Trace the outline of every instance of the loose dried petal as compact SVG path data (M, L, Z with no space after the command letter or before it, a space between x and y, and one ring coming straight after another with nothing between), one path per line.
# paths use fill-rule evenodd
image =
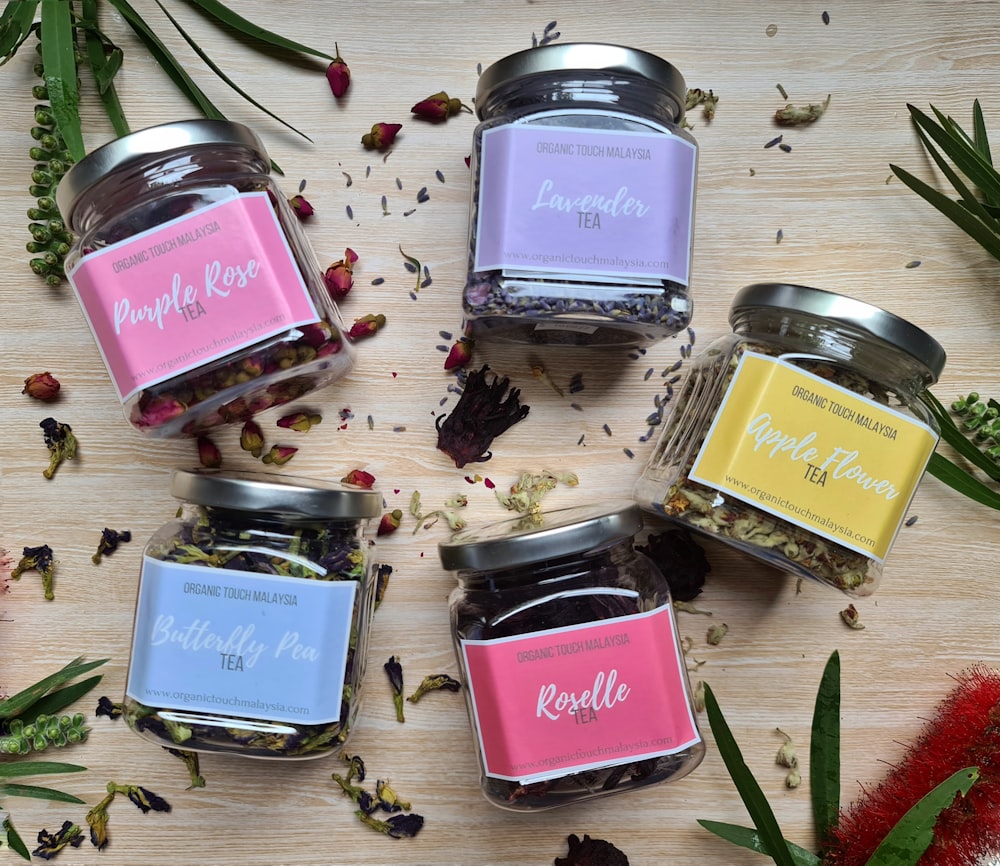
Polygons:
M391 146L402 126L401 124L396 124L381 122L372 125L370 132L363 135L361 141L365 149L382 151Z
M61 388L59 381L49 372L33 374L24 380L24 386L22 393L43 402L50 401L56 398Z
M338 99L344 96L349 87L351 79L351 75L349 67L339 54L339 48L335 41L335 56L332 62L328 66L326 72L326 77L334 97Z
M630 866L627 856L612 844L604 840L593 838L585 834L582 841L574 834L569 834L568 839L568 857L556 858L554 862L555 866Z
M352 469L348 474L341 479L342 483L353 485L367 489L371 489L376 481L375 476L361 469Z
M442 91L428 97L414 105L411 109L412 113L420 118L434 122L441 122L463 110L471 113L472 109L462 103L459 99L449 97L446 92Z

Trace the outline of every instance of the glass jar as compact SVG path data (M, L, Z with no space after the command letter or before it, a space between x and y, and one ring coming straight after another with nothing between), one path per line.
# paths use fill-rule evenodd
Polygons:
M181 517L156 532L144 550L123 716L134 731L161 746L197 751L234 753L259 758L312 758L338 749L347 738L358 712L376 584L372 576L370 520L381 512L379 492L286 476L206 471L176 471L172 477L171 494L188 503Z
M706 750L696 722L683 653L679 643L668 584L656 566L632 545L642 525L641 512L633 502L614 502L604 506L581 506L532 515L460 532L438 546L443 567L457 573L458 586L449 597L454 644L465 685L470 720L478 742L483 791L488 802L513 811L538 810L682 778L700 763Z
M61 213L77 237L66 262L67 274L99 347L126 416L134 428L155 437L192 435L219 424L241 421L262 410L291 401L346 374L353 366L353 352L344 337L340 316L323 282L322 273L296 216L270 174L270 160L260 139L244 125L218 120L192 120L151 127L116 139L89 154L62 177L56 195Z
M839 294L805 286L769 283L749 285L736 294L728 317L735 333L716 340L692 362L634 492L642 506L716 537L765 562L796 575L811 578L857 597L876 590L886 557L938 439L938 426L919 395L940 377L946 353L936 340L909 322L879 308Z
M609 44L569 43L540 46L510 55L488 67L479 78L476 100L477 126L471 155L470 266L464 293L464 313L472 334L518 343L575 345L643 346L686 329L691 316L689 282L697 155L696 140L681 126L687 90L682 74L668 62L644 51Z

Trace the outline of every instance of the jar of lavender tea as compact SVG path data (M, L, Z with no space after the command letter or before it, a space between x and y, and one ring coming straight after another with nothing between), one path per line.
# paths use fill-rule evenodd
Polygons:
M634 492L642 506L723 541L786 572L816 580L857 597L876 590L883 564L939 437L938 425L919 395L940 377L946 354L938 342L910 322L877 307L840 294L800 285L770 283L746 286L733 299L729 317L734 332L714 342L692 362Z
M633 502L614 502L601 506L582 506L536 514L459 532L438 546L443 567L456 573L458 586L449 597L453 637L479 753L483 793L492 804L515 811L539 810L681 778L701 763L705 750L695 716L667 582L655 565L632 545L642 525L641 512Z
M381 512L381 496L377 491L278 475L177 470L172 477L171 492L187 504L181 516L155 533L144 550L123 715L133 730L160 746L196 751L229 752L259 758L311 758L329 754L344 744L358 713L376 586L371 567L371 519Z
M477 87L476 112L482 123L475 129L471 161L473 179L470 212L470 266L464 293L464 312L473 335L514 342L590 346L643 346L686 329L692 315L689 285L697 155L696 140L681 126L687 90L681 72L662 58L637 49L607 44L547 44L507 56L483 71Z
M154 437L192 435L216 425L243 420L260 411L293 400L346 374L353 367L353 352L344 337L340 316L324 285L321 270L296 216L270 174L270 160L259 137L243 125L219 120L191 120L151 127L119 138L90 153L65 175L57 188L57 203L77 239L66 261L67 274L97 342L127 418L135 428Z

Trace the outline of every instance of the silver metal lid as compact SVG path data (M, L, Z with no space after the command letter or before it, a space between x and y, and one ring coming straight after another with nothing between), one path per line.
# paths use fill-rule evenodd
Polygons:
M478 80L476 96L477 112L496 88L513 81L545 73L564 71L600 71L642 77L654 82L667 90L683 111L687 90L685 80L679 70L661 57L639 49L604 43L552 43L511 54L492 64L484 70Z
M540 513L536 520L523 517L492 523L480 528L459 531L446 541L439 542L438 551L442 566L449 571L467 570L480 571L508 568L587 551L613 540L634 536L642 527L641 511L634 502L622 500L598 505L577 506Z
M377 517L381 513L382 497L379 491L352 487L338 482L327 482L290 476L248 472L220 472L212 470L175 470L171 478L170 493L177 498L205 506L244 511L262 512L292 517L306 517L326 519L365 519Z
M262 142L252 130L240 123L211 119L199 119L168 123L146 128L115 139L91 152L69 170L59 182L56 192L57 205L64 219L69 223L72 210L79 198L90 188L108 174L134 161L150 156L191 147L206 146L236 146L249 150L269 164L269 158Z
M730 307L729 320L733 325L748 312L764 308L801 312L828 319L865 331L905 352L927 367L935 382L945 366L946 356L944 348L926 332L904 319L873 305L834 292L801 285L781 283L757 283L742 288L735 296Z

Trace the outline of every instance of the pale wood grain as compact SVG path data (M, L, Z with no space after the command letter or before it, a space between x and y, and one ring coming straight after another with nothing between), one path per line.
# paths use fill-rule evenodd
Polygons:
M470 523L503 517L492 492L464 478L477 470L503 488L524 469L576 471L581 486L551 493L549 507L628 495L651 445L639 441L663 369L673 363L685 338L665 341L640 358L546 354L543 361L557 383L583 372L580 413L529 373L530 352L480 345L476 353L522 388L531 416L499 440L492 462L458 471L435 447L434 416L452 408L438 330L458 331L465 262L469 151L474 120L465 113L438 127L406 122L409 105L441 88L470 101L477 67L530 44L530 35L557 19L563 40L605 40L649 49L676 63L691 85L713 89L722 97L713 123L692 115L700 155L694 271L696 351L726 330L731 295L748 282L779 279L836 289L898 312L939 337L950 357L937 392L944 401L970 389L1000 395L996 360L1000 266L894 179L887 183L890 161L930 177L904 105L933 103L967 123L973 97L982 97L989 126L1000 131L994 3L837 2L825 27L818 7L793 2L669 4L584 2L254 3L238 3L242 13L294 38L331 49L335 38L355 74L349 98L335 105L317 64L261 59L178 3L175 12L243 87L312 136L312 145L255 112L205 73L178 35L156 26L226 113L255 127L287 174L281 185L291 194L302 177L318 214L307 230L323 266L353 247L360 255L356 290L342 306L345 319L381 310L390 320L385 332L361 346L353 374L305 401L325 415L323 425L298 440L295 473L337 479L356 466L375 473L389 506L405 508L415 488L429 505L466 492ZM62 863L153 864L544 864L563 854L570 831L610 838L637 864L760 863L701 831L696 817L746 823L745 812L713 747L696 773L678 784L527 817L489 807L479 794L472 735L459 696L432 694L397 725L380 663L401 654L410 683L437 670L455 671L446 610L452 580L436 563L442 525L413 535L411 522L379 547L396 572L374 625L362 719L350 743L377 777L388 777L428 822L416 840L390 841L361 827L329 778L337 759L280 766L214 756L202 761L208 788L189 792L181 763L107 719L95 719L89 743L67 755L91 768L61 784L93 805L108 779L143 783L173 802L172 814L143 816L123 803L114 805L108 851L64 851ZM79 654L109 658L100 692L118 698L123 693L142 542L175 511L166 486L171 469L197 461L192 442L150 443L127 427L90 334L69 289L47 290L25 268L31 70L27 52L0 71L0 268L3 274L0 316L0 544L18 555L22 546L48 542L57 552L56 602L46 603L31 573L0 599L0 687L11 693ZM784 790L775 725L792 734L804 756L816 685L828 654L838 648L843 659L843 795L845 802L898 758L952 684L951 676L974 662L1000 663L995 624L1000 536L996 515L927 478L910 508L919 522L902 530L877 595L857 603L866 630L849 631L837 615L848 599L818 586L805 586L706 542L714 573L698 603L731 628L719 647L704 644L708 618L680 614L680 632L694 638L699 677L711 683L789 838L812 845L807 790ZM133 128L193 115L114 13L103 24L126 49L121 94ZM828 114L811 128L784 131L793 152L767 150L780 81L795 103L832 97ZM81 454L48 484L40 476L46 457L37 422L48 413L74 425ZM86 811L28 800L6 802L24 836ZM407 124L388 161L362 151L359 136L381 119ZM19 394L25 376L48 368L63 381L66 395L50 408ZM96 567L89 560L103 526L132 529L136 540ZM430 266L434 282L412 302L398 244ZM89 148L109 140L110 131L90 97L85 102ZM252 466L228 429L215 437L230 468ZM432 198L404 219L422 185ZM155 3L139 0L136 7L160 23ZM338 412L348 406L355 416L339 429Z

